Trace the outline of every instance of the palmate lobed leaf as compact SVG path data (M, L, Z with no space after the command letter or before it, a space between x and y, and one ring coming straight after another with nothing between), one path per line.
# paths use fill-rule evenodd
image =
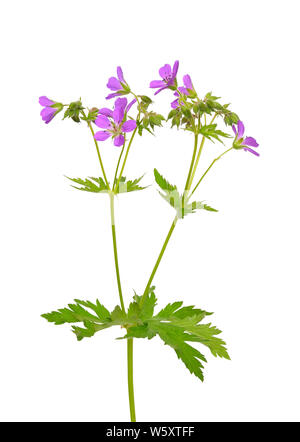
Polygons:
M220 137L228 138L232 138L232 136L218 129L217 128L217 124L212 124L208 125L204 125L199 129L199 133L213 142L214 138L215 139L223 144L224 144Z
M97 299L95 303L76 299L74 304L69 304L67 308L63 308L41 316L57 325L68 323L75 324L81 322L83 326L73 325L72 329L78 340L94 336L97 332L113 326L121 326L127 330L126 335L118 339L131 338L146 338L151 339L156 336L160 337L164 343L174 349L179 359L183 362L190 372L203 381L203 364L206 360L205 356L197 349L193 347L192 342L199 343L207 347L214 356L230 359L224 341L217 336L222 332L210 323L206 324L202 323L206 316L212 315L212 313L192 306L183 306L182 300L168 304L155 315L154 310L157 300L152 286L141 304L142 297L135 294L126 314L119 305L110 313Z
M107 185L104 181L102 177L90 177L83 179L79 178L75 178L65 177L82 187L72 185L72 187L78 190L95 193L108 193L109 189ZM139 184L143 176L133 180L126 180L126 177L121 177L118 186L114 192L117 194L121 193L125 193L144 189L149 186L142 187Z
M204 310L198 309L193 306L183 306L183 301L177 301L169 304L161 310L154 316L144 319L140 325L129 327L125 338L133 337L138 338L146 338L151 339L157 335L162 339L164 343L174 349L179 359L181 359L190 372L203 381L203 362L207 362L205 356L187 342L197 342L202 344L208 348L214 356L230 359L224 341L216 336L220 334L220 330L210 324L199 324L205 317L213 314ZM152 291L152 303L156 301L154 293ZM150 293L147 298L150 299Z
M191 203L189 203L187 198L183 198L183 196L178 191L176 185L171 184L154 168L154 174L156 182L163 191L159 193L162 197L165 200L176 210L178 218L182 218L186 215L191 213L195 213L196 210L204 210L214 212L219 211L202 202L194 201Z

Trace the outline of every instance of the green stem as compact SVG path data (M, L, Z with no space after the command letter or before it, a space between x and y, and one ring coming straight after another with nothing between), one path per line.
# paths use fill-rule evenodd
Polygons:
M130 414L131 422L136 422L135 405L134 395L133 374L133 339L128 337L127 342L127 357L128 379L128 392L129 398Z
M174 229L178 220L178 217L176 216L173 221L170 229L165 240L162 248L155 264L149 279L140 302L140 306L142 306L145 300L157 270L162 258L167 246Z
M125 166L128 156L131 145L135 135L137 131L137 126L134 131L128 144L126 152L122 166L117 183L115 187L115 189L117 189L119 185L119 183L121 179Z
M113 241L114 257L116 273L118 289L121 307L124 313L125 313L125 309L122 292L120 276L117 247L116 234L115 226L114 205L114 196L113 192L110 192L109 197L110 195L110 199L111 221L112 235Z
M124 144L123 144L121 152L119 156L118 162L117 164L115 173L113 183L113 191L116 187L116 180L119 167L120 162L124 151L125 145L125 141L124 139Z
M191 186L194 179L195 175L199 162L202 152L205 140L205 137L203 136L201 141L200 146L196 160L194 166L191 177L191 184L190 182Z
M186 182L185 189L185 193L189 190L190 182L193 169L196 155L197 151L198 141L198 134L195 134L195 137L193 154L188 175Z
M91 124L91 122L87 122L88 126L92 134L93 138L96 148L98 157L103 175L105 181L108 189L110 189L108 180L107 179L102 160L100 153L100 152L97 140L94 137L95 134L93 128ZM82 113L85 117L86 116L83 110Z
M199 162L202 152L205 140L205 138L203 135L201 142L197 157L192 173L191 180L190 186L191 185L195 176L195 175ZM211 120L209 124L211 125L214 121L217 116L217 114L215 114ZM205 117L205 125L206 123L206 115L204 115ZM200 127L200 121L198 126Z
M190 198L193 194L200 184L201 182L212 167L214 164L216 162L223 156L227 153L233 149L233 147L231 147L216 158L215 158L207 169L201 177L200 179L192 191L189 197Z

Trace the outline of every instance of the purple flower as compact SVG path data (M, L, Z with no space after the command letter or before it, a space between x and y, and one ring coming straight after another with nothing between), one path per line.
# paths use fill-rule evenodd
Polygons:
M122 146L125 141L124 133L132 132L137 126L135 120L127 120L127 114L132 105L137 101L133 100L127 105L127 98L119 98L115 101L114 110L103 108L99 110L97 118L94 123L100 128L106 130L95 132L95 139L98 141L104 141L113 136L115 146Z
M178 87L177 91L173 94L177 97L179 97L180 94L188 96L195 96L195 90L192 83L191 78L188 74L184 76L183 79L184 86L180 87ZM175 108L179 107L179 99L177 99L172 102L171 101L171 106L173 109L177 109ZM182 103L181 101L181 105L184 105L183 101Z
M233 124L232 128L235 134L235 139L233 143L233 147L236 149L242 149L242 148L246 151L248 151L257 156L261 155L250 147L252 147L257 148L259 145L253 137L244 137L245 128L243 122L239 120L237 124L237 129Z
M45 96L41 96L40 98L39 96L39 104L44 107L40 113L41 116L43 121L47 124L53 119L55 115L63 109L63 105L60 103L55 102L51 100Z
M162 91L163 90L173 86L176 86L176 77L178 70L179 65L179 61L175 61L174 66L173 64L173 70L169 64L165 64L164 66L159 69L159 73L162 79L163 80L157 80L151 81L150 86L150 88L158 88L158 89L155 93L155 95Z
M110 99L115 97L118 96L128 94L130 91L130 89L124 78L123 73L123 72L120 66L118 67L117 68L117 77L119 78L114 77L110 77L108 81L107 86L110 90L114 91L113 93L108 95L105 99Z

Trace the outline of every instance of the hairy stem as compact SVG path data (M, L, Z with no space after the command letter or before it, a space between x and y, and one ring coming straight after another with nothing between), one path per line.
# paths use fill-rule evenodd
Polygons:
M129 400L130 414L131 422L136 422L135 405L134 395L133 374L133 339L128 337L127 342L127 359L128 381L128 390Z

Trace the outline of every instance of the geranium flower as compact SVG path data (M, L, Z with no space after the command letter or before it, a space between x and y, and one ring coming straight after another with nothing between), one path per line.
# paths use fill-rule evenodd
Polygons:
M122 69L119 65L119 67L117 67L117 77L119 78L114 77L110 77L108 81L107 86L110 90L115 91L116 91L106 97L106 99L110 99L115 97L118 96L128 94L130 91L130 89L124 78Z
M235 139L233 143L233 147L236 149L242 149L242 148L246 151L248 151L257 156L261 155L250 147L258 147L259 145L253 137L242 137L244 136L245 128L243 122L239 120L237 124L237 129L233 124L232 128L235 134Z
M125 143L125 138L124 133L128 133L133 131L136 127L136 121L131 119L126 121L128 112L131 107L137 100L133 100L127 105L127 98L118 98L115 102L114 110L103 108L99 110L97 118L94 123L100 128L106 130L95 132L95 139L98 141L104 141L111 137L114 139L114 146L121 146Z
M173 70L169 64L165 64L164 66L159 69L159 73L162 79L163 80L157 80L151 81L150 86L150 88L158 88L158 89L155 93L155 95L162 91L163 90L176 85L176 77L178 70L179 65L179 61L175 61L174 66L173 64Z
M195 96L195 90L192 83L191 78L188 74L184 76L183 79L184 86L178 87L178 90L173 94L177 97L179 97L179 95L178 91L183 95L190 96ZM171 106L174 110L175 109L179 106L179 99L177 99L172 102L171 101ZM185 103L181 102L182 105Z
M44 107L40 113L41 116L43 121L47 124L53 119L55 115L63 109L63 105L60 103L54 101L45 96L41 96L40 98L39 96L39 104Z

